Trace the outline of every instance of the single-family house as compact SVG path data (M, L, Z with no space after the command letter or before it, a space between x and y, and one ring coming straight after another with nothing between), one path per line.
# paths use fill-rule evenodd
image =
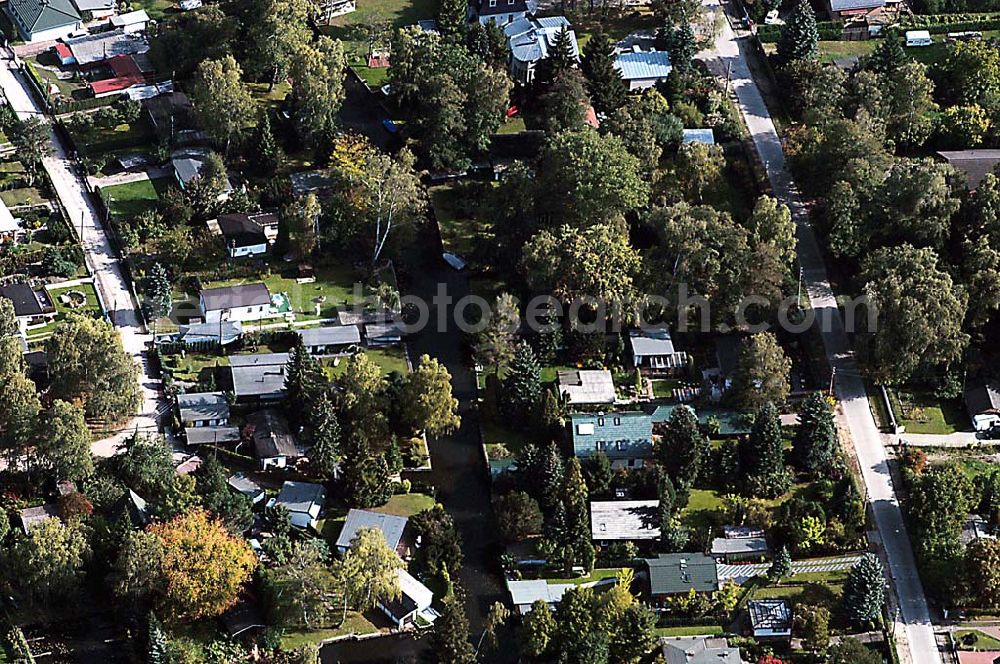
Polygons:
M350 509L335 545L338 552L345 553L350 547L359 530L373 528L381 532L388 547L395 551L402 559L407 560L413 555L413 539L408 529L408 518L359 509Z
M713 129L709 128L684 128L682 134L682 144L698 143L708 145L716 145Z
M283 468L304 456L304 451L299 447L298 442L286 418L278 411L272 408L268 408L252 413L246 417L247 426L252 428L252 436L255 455L259 462L262 469L275 468Z
M758 599L747 601L747 607L752 633L755 638L790 638L792 629L793 621L791 606L785 599Z
M320 0L317 21L321 25L329 25L334 18L356 11L356 0Z
M110 23L113 28L123 30L125 33L130 34L145 32L150 21L150 19L145 10L141 9L114 16L110 18Z
M158 141L167 143L171 145L183 145L195 142L201 138L203 134L197 115L189 98L182 92L173 91L150 98L144 101L144 106L151 126Z
M266 354L242 355L230 355L230 367L229 374L232 390L238 402L247 403L259 403L279 401L285 397L285 371L288 360L288 353L270 353Z
M83 21L80 13L70 0L8 0L4 8L23 40L27 42L41 42L57 40L83 29Z
M988 431L1000 425L1000 382L990 380L973 384L965 389L964 398L966 408L976 431Z
M313 355L323 355L341 353L351 348L360 345L361 341L360 329L355 325L334 325L329 326L296 330L305 348Z
M202 170L206 163L205 155L191 151L181 151L171 156L171 166L175 179L182 190L186 189L189 184L195 179L201 177ZM221 201L227 200L233 190L233 187L227 176L222 191L217 198Z
M468 21L473 22L478 22L482 25L492 22L504 26L518 20L525 19L534 14L537 10L538 5L537 0L470 0L468 8Z
M687 353L675 349L669 330L665 326L652 328L629 330L629 340L632 356L633 366L652 374L661 374L674 375L682 371L688 364Z
M741 657L739 648L729 646L726 638L688 637L661 637L661 644L664 664L745 664Z
M745 561L759 561L767 557L769 548L764 531L757 528L725 526L723 537L713 539L710 554L721 562L731 563Z
M18 516L20 521L22 531L26 535L30 533L31 529L39 525L46 520L59 517L59 510L57 504L46 504L39 506L26 508L20 511Z
M997 166L1000 162L1000 149L968 149L970 150L947 151L939 151L936 155L958 170L965 173L968 180L969 189L974 191L987 173L994 173Z
M654 540L660 537L659 500L631 500L627 501L590 501L592 539L599 543L618 541L636 541Z
M114 16L117 10L117 4L115 0L73 0L74 5L83 18L89 14L92 20L103 20Z
M584 460L602 451L611 460L613 468L641 468L645 460L651 456L653 448L653 422L651 416L642 412L615 412L604 414L573 414L570 419L574 455Z
M268 229L273 229L273 237L276 238L278 221L277 216L271 213L262 213L250 215L244 213L222 214L216 219L207 220L206 225L210 231L222 237L228 254L232 258L238 258L266 254L273 239L269 238Z
M322 513L326 498L326 489L321 485L312 483L287 481L284 482L277 498L273 500L274 505L283 507L288 510L292 524L301 528L306 528L312 526Z
M507 580L506 583L512 602L521 616L525 615L531 612L536 601L541 600L552 610L569 589L578 587L573 584L549 584L543 579L537 580Z
M667 597L688 593L692 590L701 593L714 593L720 589L716 560L701 553L674 553L672 554L659 554L656 558L644 559L649 573L650 593L654 605L658 605Z
M672 70L672 66L667 51L626 51L618 54L613 65L621 74L630 91L643 90L650 88L666 80Z
M403 323L392 321L387 322L378 322L368 323L364 325L364 329L365 345L369 347L375 347L400 344L406 333Z
M273 317L271 293L263 282L205 289L201 291L199 298L200 308L206 323L218 323L222 321L250 321Z
M649 404L645 407L651 416L654 432L665 425L670 419L675 410L682 407L694 410L700 426L703 430L713 430L713 436L730 438L748 435L751 430L750 422L745 414L734 409L708 407L695 410L690 404Z
M579 50L575 34L569 21L563 16L536 18L525 17L516 19L504 26L504 32L507 38L510 55L510 74L516 82L527 84L533 81L537 64L548 57L557 35L564 30L568 32L571 43L572 57L579 58ZM497 0L502 2L507 0Z
M181 394L177 396L177 406L182 426L186 428L223 426L229 424L230 409L229 404L224 394L220 392Z
M110 70L111 76L103 79L91 81L88 86L95 99L116 95L126 94L131 90L146 86L147 82L146 73L138 60L132 55L119 55L103 61L102 66ZM144 59L143 63L149 68L148 59Z
M54 318L57 312L51 297L44 289L36 289L25 283L18 283L0 287L0 296L11 301L20 330L24 333L31 327L48 324Z
M62 42L56 44L55 49L61 63L65 65L74 64L85 69L90 69L95 65L122 56L131 56L140 55L148 52L149 48L148 42L140 36L128 34L123 30L118 29L109 31L83 35L67 39Z
M199 323L178 325L177 332L170 336L171 341L189 346L195 346L203 344L217 344L223 347L238 341L242 335L242 325L239 321L221 320L213 323Z
M867 15L871 12L885 6L887 0L827 0L827 8L831 21L845 21L857 17L862 17Z
M200 445L223 445L239 442L241 438L239 426L220 425L218 426L208 426L192 427L184 429L184 438L187 445L195 446Z
M396 571L399 583L400 595L398 599L383 599L379 601L379 607L392 622L399 628L416 624L418 617L430 625L440 616L432 607L434 593L400 566Z
M266 493L264 489L254 481L242 473L237 473L228 478L227 483L229 487L238 493L244 496L250 501L252 505L257 505L265 499Z
M617 398L612 374L610 370L596 369L572 369L570 370L558 370L557 375L557 385L560 395L565 396L569 405L596 405L613 404Z

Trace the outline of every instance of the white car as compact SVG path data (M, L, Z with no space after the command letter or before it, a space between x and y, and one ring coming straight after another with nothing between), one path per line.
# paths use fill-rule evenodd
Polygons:
M765 25L784 25L785 21L779 18L779 9L773 9L767 13L764 21Z

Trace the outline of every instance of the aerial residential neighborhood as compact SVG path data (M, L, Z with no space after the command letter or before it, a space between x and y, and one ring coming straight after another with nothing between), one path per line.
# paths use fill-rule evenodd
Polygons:
M632 0L617 3L466 0L0 0L0 655L0 663L295 664L430 662L441 664L972 664L1000 662L1000 231L1000 5L994 0Z

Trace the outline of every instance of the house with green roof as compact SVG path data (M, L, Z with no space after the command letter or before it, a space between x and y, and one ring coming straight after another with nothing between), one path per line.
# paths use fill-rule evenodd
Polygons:
M747 435L751 432L750 422L744 413L731 409L712 407L713 408L694 409L700 425L704 429L708 429L713 421L718 423L718 433L713 435L724 437L735 437ZM648 409L653 425L661 425L669 421L674 411L683 405L693 409L691 405L681 404L657 404Z
M600 451L604 452L611 461L613 468L637 468L642 467L644 460L651 456L653 447L652 418L645 412L580 413L571 415L570 422L575 457L586 459Z
M660 554L656 557L644 560L649 573L650 595L654 605L659 606L669 597L688 593L693 590L697 593L716 593L720 587L716 560L701 553L676 553L674 554Z
M72 33L83 29L82 17L70 0L8 0L5 10L20 34L21 38L27 42L36 42L53 41L67 36Z

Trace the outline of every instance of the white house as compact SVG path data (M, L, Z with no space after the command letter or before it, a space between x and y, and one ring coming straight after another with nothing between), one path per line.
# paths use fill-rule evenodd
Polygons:
M33 43L38 42L54 41L83 29L82 17L70 0L9 0L5 5L5 10L24 41Z
M433 623L440 615L431 607L433 600L433 592L418 580L408 573L403 567L396 569L401 595L397 600L383 600L379 602L379 607L392 622L398 627L402 627L416 623L418 617L429 623Z
M502 26L509 24L517 20L526 18L535 13L538 5L537 0L474 0L469 4L468 13L468 21L473 22L478 22L482 25L492 22Z
M507 580L506 585L512 601L520 615L525 615L531 612L534 603L539 600L543 601L551 610L558 603L569 589L579 587L573 584L551 584L541 580Z
M181 394L177 396L177 405L182 426L186 428L223 426L229 423L230 407L222 392L206 392L202 393Z
M356 325L337 325L296 330L304 345L311 355L322 355L342 352L353 346L358 346L361 342L360 328Z
M747 609L750 619L751 627L754 638L790 638L793 622L792 611L788 602L782 599L760 599L747 602Z
M668 54L664 51L626 51L617 56L614 67L620 71L623 79L628 85L630 91L649 89L658 83L666 80L672 68Z
M250 215L242 213L220 215L217 219L207 220L206 225L210 231L222 237L228 254L232 258L238 258L266 254L272 240L270 230L273 229L273 237L276 238L278 220L275 214L265 213Z
M199 299L200 308L206 323L218 323L222 321L251 321L274 317L270 292L264 283L249 284L205 289L201 291Z
M666 327L656 327L654 328L629 330L629 340L632 352L633 366L640 369L644 369L652 373L661 373L674 374L683 369L687 364L688 358L685 352L676 351L669 331Z
M273 499L271 506L282 506L289 511L291 523L297 527L304 528L314 525L321 514L326 500L326 489L321 485L312 483L285 481L276 499Z
M504 28L510 54L510 71L513 79L523 84L529 83L534 79L536 65L548 56L558 34L564 29L568 31L571 43L572 57L579 58L579 50L575 33L568 20L563 16L538 18L521 18L507 24Z
M117 29L123 29L125 33L130 34L144 32L146 29L150 20L145 10L140 9L135 11L124 13L110 18L110 25Z
M252 427L252 436L254 447L254 452L262 469L275 468L285 468L288 464L304 456L304 451L299 447L296 437L292 431L286 418L275 409L269 408L252 413L246 417L248 427Z

